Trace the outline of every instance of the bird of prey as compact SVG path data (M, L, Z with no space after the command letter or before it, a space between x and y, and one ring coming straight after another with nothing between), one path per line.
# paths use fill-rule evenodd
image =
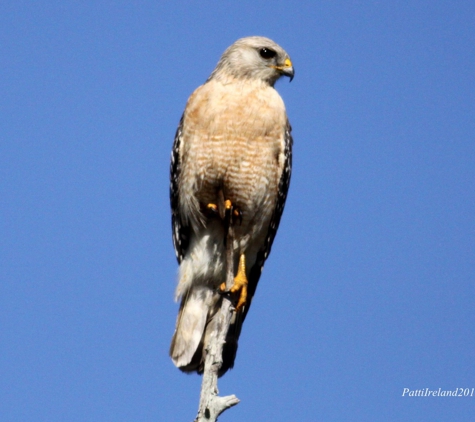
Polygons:
M171 155L170 190L173 241L179 265L178 283L176 297L181 303L169 354L177 367L184 371L202 373L207 342L214 327L213 318L220 306L226 279L226 223L221 211L223 202L232 211L234 238L232 247L236 269L231 294L235 299L235 309L223 349L223 362L219 375L233 367L242 324L250 307L264 263L270 252L283 211L290 180L292 143L291 130L282 98L274 88L275 82L282 76L294 77L294 69L289 56L284 49L268 38L253 36L238 40L225 51L207 81L193 92L188 101L177 130Z

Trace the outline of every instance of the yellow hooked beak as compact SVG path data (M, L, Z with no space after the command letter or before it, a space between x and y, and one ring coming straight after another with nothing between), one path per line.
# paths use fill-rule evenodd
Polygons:
M284 62L284 65L280 66L270 66L279 71L284 75L289 77L291 82L294 76L294 69L291 60L287 57Z

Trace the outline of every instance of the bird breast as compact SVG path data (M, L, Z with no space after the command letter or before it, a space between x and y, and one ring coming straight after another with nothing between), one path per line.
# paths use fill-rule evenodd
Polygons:
M286 120L285 110L282 99L274 89L266 85L238 84L223 84L211 81L196 90L191 96L185 112L185 119L187 130L183 135L183 141L181 151L183 180L187 181L182 188L184 206L190 212L209 203L216 203L219 190L222 189L226 199L230 199L241 211L244 226L257 219L269 220L272 214L277 196L278 185L282 171L281 165L284 152L284 140Z

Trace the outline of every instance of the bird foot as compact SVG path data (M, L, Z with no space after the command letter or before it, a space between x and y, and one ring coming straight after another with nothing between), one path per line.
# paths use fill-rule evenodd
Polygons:
M234 283L229 292L232 294L239 293L238 301L236 307L236 311L242 308L247 302L247 292L248 282L246 274L245 258L245 254L241 254L239 262L238 273L234 279ZM222 292L226 291L226 283L222 283L219 287Z
M219 215L223 219L228 218L234 224L239 221L239 224L242 224L242 213L239 209L232 205L232 203L229 199L224 201L224 212L220 215L220 211L218 205L214 203L210 203L206 205L206 209L208 210L211 215Z
M227 219L234 225L239 219L239 224L243 223L242 222L242 213L237 207L233 205L231 201L228 199L229 200L225 200L224 204L225 208L225 219Z
M219 214L219 210L218 205L213 203L209 203L208 205L207 203L206 210L212 215L217 215Z

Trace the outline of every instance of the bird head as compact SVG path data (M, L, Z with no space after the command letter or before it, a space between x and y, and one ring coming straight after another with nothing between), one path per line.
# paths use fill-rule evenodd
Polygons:
M224 79L228 77L240 79L251 79L260 80L273 86L278 79L282 76L288 76L292 81L294 74L294 69L290 57L283 48L268 38L256 36L239 39L224 52L210 78Z

